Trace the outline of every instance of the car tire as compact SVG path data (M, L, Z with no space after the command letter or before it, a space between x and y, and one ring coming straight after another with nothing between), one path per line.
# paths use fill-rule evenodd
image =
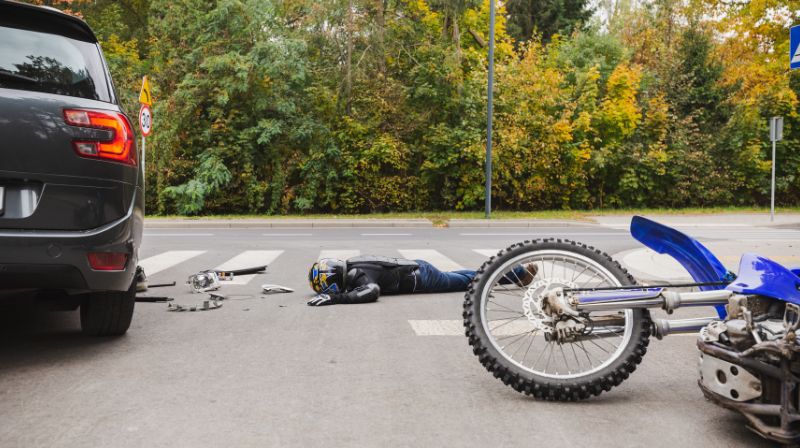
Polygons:
M118 336L126 333L130 325L133 316L136 296L136 281L134 280L130 288L126 291L110 291L94 292L86 295L83 300L80 309L81 328L83 333L90 336Z

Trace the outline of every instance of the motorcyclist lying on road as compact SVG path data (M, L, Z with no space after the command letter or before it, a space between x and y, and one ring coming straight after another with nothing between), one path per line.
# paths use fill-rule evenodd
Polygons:
M442 272L424 260L412 260L375 256L358 256L345 261L329 258L321 259L314 263L309 272L309 279L312 289L318 294L308 302L308 306L316 306L375 302L381 294L440 293L465 291L477 272L472 270L462 270L450 272ZM500 283L525 286L531 283L539 268L535 264L531 263L524 266L518 266L507 273Z

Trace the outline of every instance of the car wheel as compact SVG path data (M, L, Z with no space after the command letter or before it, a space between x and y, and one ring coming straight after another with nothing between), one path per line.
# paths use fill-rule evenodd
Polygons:
M107 291L90 293L85 296L80 307L80 317L82 333L93 336L116 336L125 334L129 327L133 316L136 294L136 281L134 280L130 288L126 291Z

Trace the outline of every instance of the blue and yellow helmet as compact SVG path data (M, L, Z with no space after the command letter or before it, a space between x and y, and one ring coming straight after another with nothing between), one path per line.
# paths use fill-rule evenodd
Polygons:
M345 291L346 262L341 260L329 258L325 258L319 260L313 264L309 272L309 280L311 288L319 294L339 293Z

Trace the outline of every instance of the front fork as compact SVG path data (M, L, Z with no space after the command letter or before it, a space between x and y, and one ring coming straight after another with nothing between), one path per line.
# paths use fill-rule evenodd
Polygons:
M593 291L566 292L562 289L557 289L550 292L546 298L547 306L554 315L578 317L590 312L607 311L621 311L627 309L641 309L660 308L671 314L675 309L685 306L710 306L727 304L733 292L726 290L717 290L693 292L679 292L667 291L662 288L650 288L641 290ZM664 319L655 319L650 333L660 339L668 334L683 333L694 333L699 331L710 323L720 319L716 317L668 320Z

